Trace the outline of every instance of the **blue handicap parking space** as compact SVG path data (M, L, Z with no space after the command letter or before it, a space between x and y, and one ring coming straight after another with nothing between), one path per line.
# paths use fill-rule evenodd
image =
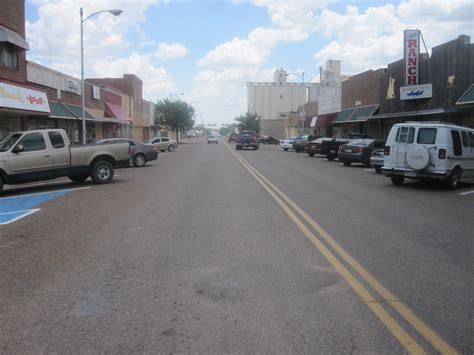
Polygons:
M78 189L66 189L68 190L55 191L22 195L0 198L0 225L9 224L40 210L38 206L42 203L67 194Z

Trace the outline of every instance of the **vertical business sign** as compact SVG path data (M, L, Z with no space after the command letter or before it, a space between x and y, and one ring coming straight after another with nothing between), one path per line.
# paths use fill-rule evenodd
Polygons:
M419 67L420 45L420 30L404 30L404 47L405 69L405 78L406 85L419 85Z

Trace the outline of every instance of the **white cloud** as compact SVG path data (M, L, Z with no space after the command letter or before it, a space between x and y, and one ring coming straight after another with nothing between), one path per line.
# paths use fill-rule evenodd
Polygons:
M124 73L132 73L138 76L143 82L143 97L148 100L155 102L159 97L166 96L175 89L175 83L164 67L157 67L153 65L151 61L152 55L150 54L141 55L135 52L126 58L120 58L112 61L106 60L101 60L94 64L93 69L96 77L122 77Z
M316 19L315 12L326 8L328 4L336 1L334 0L300 0L296 1L280 0L253 0L254 5L266 8L272 19L274 26L282 28L293 28L302 27L310 30L316 23Z
M327 10L322 12L318 22L318 29L332 41L314 55L319 65L324 63L327 59L341 59L343 72L352 74L381 67L402 58L403 54L402 42L404 29L416 28L421 30L429 51L434 46L456 38L461 34L469 34L473 32L472 19L473 6L470 0L460 0L449 2L437 0L405 0L397 7L391 4L375 7L371 7L362 12L355 6L347 5L345 13L341 14Z
M158 47L158 49L155 53L155 55L158 59L162 60L166 60L185 57L186 56L188 52L188 48L186 48L183 44L177 43L174 44L160 43Z
M123 11L121 15L117 17L107 12L98 14L84 22L84 55L86 76L89 75L90 64L105 58L114 59L123 55L130 46L127 37L131 32L142 38L143 36L139 23L146 20L145 13L150 6L159 2L157 0L121 1L108 0L86 1L63 0L59 1L34 0L33 4L37 5L38 17L33 23L26 22L27 38L31 48L27 53L28 59L42 64L49 65L58 70L70 69L65 73L76 76L80 76L80 22L79 7L84 7L84 18L97 11L119 8Z

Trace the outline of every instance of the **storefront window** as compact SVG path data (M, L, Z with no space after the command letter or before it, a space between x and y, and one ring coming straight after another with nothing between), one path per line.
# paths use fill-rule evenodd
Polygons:
M104 137L105 139L110 138L114 138L114 125L112 124L105 124L104 127Z
M28 121L28 130L47 129L57 128L55 126L54 120L47 118L49 119L37 118L29 118Z
M79 125L77 121L71 120L59 120L58 123L58 128L65 130L68 137L72 144L79 144Z
M95 142L96 138L95 127L95 123L91 122L87 122L86 125L86 143L88 143Z
M0 117L0 142L5 137L10 134L14 132L17 132L22 130L21 120L22 119L18 118Z

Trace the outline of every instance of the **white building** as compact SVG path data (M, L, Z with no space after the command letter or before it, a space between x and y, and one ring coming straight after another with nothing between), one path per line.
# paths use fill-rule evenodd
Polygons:
M319 84L309 83L289 83L286 78L292 74L283 69L275 70L273 82L247 82L247 94L248 112L257 114L257 116L264 120L271 120L288 118L290 112L295 111L307 101L307 87L315 87Z

